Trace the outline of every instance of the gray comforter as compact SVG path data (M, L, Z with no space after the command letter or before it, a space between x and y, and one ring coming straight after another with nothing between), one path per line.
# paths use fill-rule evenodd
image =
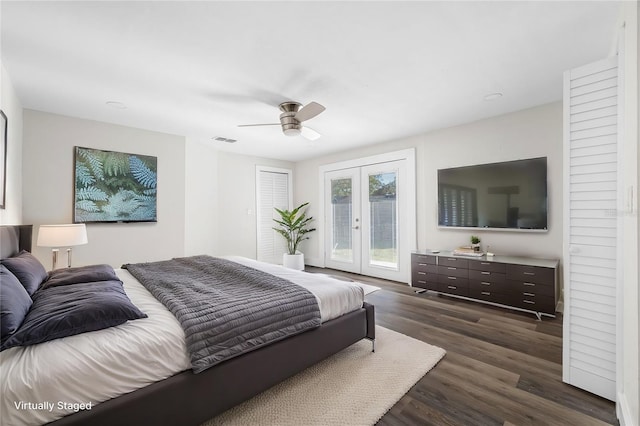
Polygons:
M314 295L307 290L286 280L228 260L205 256L196 256L157 262L122 265L128 270L161 302L171 311L181 324L185 332L193 370L196 374L223 361L318 326L321 322L319 306Z

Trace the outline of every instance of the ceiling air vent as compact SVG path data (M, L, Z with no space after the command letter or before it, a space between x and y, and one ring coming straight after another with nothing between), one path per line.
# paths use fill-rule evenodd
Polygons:
M216 141L224 142L229 143L234 143L238 141L236 139L232 139L218 136L219 137L213 137L212 139Z

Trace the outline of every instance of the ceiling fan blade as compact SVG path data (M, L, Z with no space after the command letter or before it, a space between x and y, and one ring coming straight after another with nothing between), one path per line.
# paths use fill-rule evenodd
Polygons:
M280 123L269 123L267 124L252 124L238 125L238 127L247 127L264 126L275 126L275 125L279 126L282 124Z
M301 130L301 135L305 138L312 141L316 140L321 137L321 134L314 130L308 127L302 125Z
M302 122L313 118L321 113L325 110L325 107L315 102L310 102L310 103L301 108L295 115L294 118L299 121Z

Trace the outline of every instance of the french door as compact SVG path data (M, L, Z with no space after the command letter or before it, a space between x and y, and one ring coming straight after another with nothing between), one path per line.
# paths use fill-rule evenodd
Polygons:
M330 268L399 281L407 281L409 248L408 227L399 220L403 211L407 209L408 187L403 180L407 179L405 160L382 163L325 172L325 231L325 265Z

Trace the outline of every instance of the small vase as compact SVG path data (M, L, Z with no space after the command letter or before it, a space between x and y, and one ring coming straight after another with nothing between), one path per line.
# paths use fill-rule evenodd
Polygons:
M478 242L477 244L473 244L471 245L473 249L475 252L479 252L481 251L480 249L480 245Z

